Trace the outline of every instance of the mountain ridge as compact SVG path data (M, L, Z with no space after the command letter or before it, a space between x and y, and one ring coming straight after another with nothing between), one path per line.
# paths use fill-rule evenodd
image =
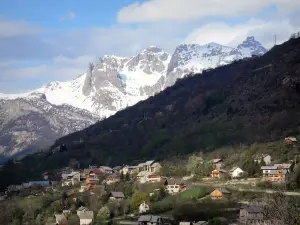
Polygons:
M0 94L0 99L10 100L12 102L21 99L32 101L31 95L43 95L41 106L46 101L51 105L59 107L60 106L69 105L73 107L78 108L78 112L88 121L92 121L101 120L110 116L121 110L133 105L152 96L173 85L177 79L183 78L187 74L192 74L201 72L205 69L225 65L233 61L252 56L252 53L260 55L267 51L256 41L254 37L249 37L240 45L239 49L225 46L215 43L210 43L205 45L191 44L179 44L172 55L157 46L150 46L144 49L134 56L126 57L122 57L111 55L105 55L99 59L97 63L90 63L86 72L69 81L61 82L54 81L28 93L7 95ZM4 153L8 154L10 148L10 156L21 152L20 147L14 148L15 144L10 144L16 139L11 136L8 140L2 142L2 146L7 150L0 151L0 155ZM20 137L21 145L25 150L34 144L37 140L27 141ZM44 143L48 143L59 136L54 135ZM12 122L10 130L15 130L18 126ZM87 112L93 113L87 118ZM24 127L23 132L29 134ZM69 131L76 131L75 127ZM60 132L60 136L67 133ZM47 121L50 119L44 118L42 119ZM91 123L83 123L87 126ZM86 126L81 126L80 130ZM41 140L43 135L39 135ZM39 131L35 130L35 134Z

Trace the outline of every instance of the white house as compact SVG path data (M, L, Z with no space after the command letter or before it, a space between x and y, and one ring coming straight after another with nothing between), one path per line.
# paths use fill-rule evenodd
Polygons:
M66 219L65 215L61 214L55 214L54 217L55 215L56 224L61 225L66 224L67 223L67 219Z
M79 172L74 171L74 172L69 173L71 174L63 174L62 177L63 177L62 186L69 186L74 185L80 182L80 172Z
M139 209L139 213L144 213L148 212L150 208L149 205L144 202L140 204Z
M166 188L166 191L170 194L175 194L180 192L181 188L181 183L182 183L180 179L167 179L164 184Z
M237 178L241 176L244 172L241 168L237 167L233 167L230 171L230 176L233 178Z
M78 212L77 210L77 214L80 220L80 225L88 225L92 224L94 215L93 211L80 211Z
M260 162L264 161L266 165L270 165L271 163L271 156L268 154L256 154L254 157L254 161L258 163L262 163Z
M137 181L140 183L146 183L147 181L148 174L149 175L153 174L147 171L142 171L138 173L137 177Z

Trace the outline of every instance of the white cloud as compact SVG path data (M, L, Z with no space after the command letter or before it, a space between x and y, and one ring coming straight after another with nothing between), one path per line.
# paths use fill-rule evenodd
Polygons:
M137 2L121 9L118 13L118 22L123 23L155 22L162 21L186 21L199 19L209 17L225 17L229 18L238 17L252 16L269 6L276 5L278 11L286 13L299 9L300 5L300 0L253 0L249 1L245 0L176 0L149 0L143 3L139 3Z
M43 29L35 25L22 20L8 21L0 18L0 38L8 38L22 36L28 36L37 35L43 33L44 31Z
M188 43L205 44L210 42L214 42L225 45L229 45L235 47L243 41L248 36L253 36L259 41L266 47L268 48L274 45L274 35L278 36L277 37L277 45L287 40L293 32L300 29L300 26L296 27L292 25L288 19L281 20L277 21L266 21L258 19L251 19L249 21L235 25L229 25L225 23L211 23L203 26L194 30L185 38L184 43Z
M74 12L70 11L71 12L67 12L65 15L60 18L61 23L63 21L70 20L74 20L76 18L76 14Z
M56 80L67 80L71 79L84 72L85 72L89 62L95 61L95 56L91 55L85 55L74 58L70 58L63 56L54 57L50 63L41 65L22 68L14 69L9 69L2 71L2 80L6 80L6 81L18 79L37 79Z

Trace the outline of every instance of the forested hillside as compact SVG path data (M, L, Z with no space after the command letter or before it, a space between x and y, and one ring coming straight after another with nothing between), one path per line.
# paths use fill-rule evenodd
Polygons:
M222 146L277 140L286 136L299 133L300 113L300 38L291 40L281 45L273 48L263 56L237 61L232 64L205 71L201 74L178 80L174 86L168 88L155 96L126 109L103 121L97 123L81 131L68 135L57 140L50 150L54 150L63 143L67 147L67 151L54 153L49 152L36 154L26 157L21 164L8 163L1 173L1 177L13 177L9 183L21 180L25 177L36 175L45 170L66 165L70 158L77 158L83 165L94 164L105 164L114 165L152 158L157 159L164 159L173 155L181 155L196 151L210 151Z

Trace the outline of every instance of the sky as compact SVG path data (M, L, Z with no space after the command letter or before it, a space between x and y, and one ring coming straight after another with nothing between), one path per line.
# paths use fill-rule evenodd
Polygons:
M177 45L182 43L203 44L212 42L235 47L249 36L253 36L267 48L274 46L274 35L276 35L278 44L287 40L293 32L300 31L300 0L146 0L142 1L134 0L76 0L2 0L0 10L0 93L18 93L32 90L52 81L65 81L73 79L87 70L87 66L90 61L96 63L99 58L104 55L133 56L148 46L157 45L172 54Z

